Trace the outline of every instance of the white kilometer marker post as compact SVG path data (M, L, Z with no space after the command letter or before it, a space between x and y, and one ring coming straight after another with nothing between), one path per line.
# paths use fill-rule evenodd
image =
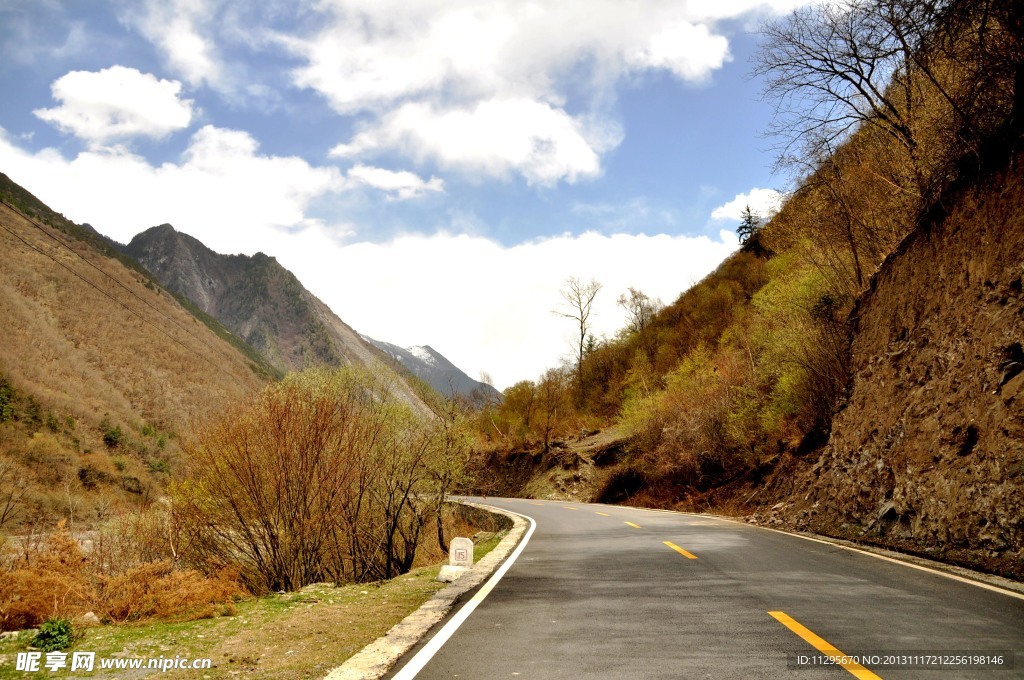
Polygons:
M465 604L430 641L394 676L392 680L412 680L440 649L485 598L501 579L525 548L536 527L535 519L520 513L514 513L530 521L530 527L515 550L470 601Z

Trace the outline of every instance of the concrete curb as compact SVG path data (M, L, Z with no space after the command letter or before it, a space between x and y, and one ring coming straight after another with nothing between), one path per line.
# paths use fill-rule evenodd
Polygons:
M386 674L402 656L420 641L434 625L443 620L464 594L481 584L490 576L514 549L530 525L519 515L490 506L464 501L457 502L509 517L513 522L513 526L499 544L457 580L436 593L419 608L389 630L384 636L369 644L342 665L332 670L325 676L325 680L374 680Z

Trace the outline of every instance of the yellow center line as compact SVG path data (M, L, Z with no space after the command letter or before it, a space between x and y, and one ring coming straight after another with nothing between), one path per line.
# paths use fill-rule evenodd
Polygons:
M782 611L769 611L768 614L777 620L824 655L838 659L836 663L860 680L882 680L879 676L851 659L847 659L845 654Z
M532 502L529 504L536 506L542 506L545 504L543 503L536 502Z
M689 559L698 559L695 555L675 544L669 541L662 542L667 546Z
M574 511L579 509L577 508L568 506L562 506L565 508L563 509L572 510Z
M627 525L637 529L641 528L641 526L631 522L627 521L623 522Z
M609 514L597 511L595 511L595 514L602 516L608 517L610 516Z

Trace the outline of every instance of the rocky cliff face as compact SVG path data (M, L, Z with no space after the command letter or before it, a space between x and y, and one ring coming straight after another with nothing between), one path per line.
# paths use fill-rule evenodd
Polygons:
M305 289L295 276L272 257L259 253L251 257L242 255L222 255L211 250L195 238L177 231L165 224L138 234L124 250L150 271L168 289L189 299L203 311L214 317L264 355L275 367L284 372L312 365L358 363L367 364L379 359L380 355L343 322L322 302Z
M830 441L817 461L790 461L776 471L775 484L790 489L788 504L781 513L811 530L869 540L983 567L991 571L1024 576L1024 300L1021 283L1024 276L1024 173L1018 168L960 196L948 216L911 235L885 263L856 309L856 331L852 349L853 381L849 399L834 420Z

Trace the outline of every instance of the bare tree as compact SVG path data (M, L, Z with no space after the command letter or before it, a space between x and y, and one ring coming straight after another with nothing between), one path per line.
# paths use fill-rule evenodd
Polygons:
M875 126L906 150L913 166L917 188L927 202L946 165L965 150L971 151L1006 115L1024 107L1024 11L1016 0L844 0L801 8L762 27L764 41L753 73L766 77L765 94L776 101L776 115L770 131L780 138L780 164L799 158L815 163L830 156L840 142L861 125Z
M545 452L549 451L552 436L559 424L560 409L563 414L567 409L563 403L565 395L565 381L562 371L558 369L549 369L542 377L537 387L540 404L540 413L544 447Z
M14 465L9 460L0 460L0 529L7 522L13 519L19 513L25 496L27 492L27 484L23 477L17 475Z
M560 316L574 320L578 326L577 365L577 375L579 391L581 402L584 396L583 371L583 360L585 356L586 342L590 327L589 319L591 315L593 302L602 285L594 279L587 283L583 283L578 277L572 276L567 279L564 287L560 292L568 307L568 311L554 310Z
M919 99L909 78L904 77L913 61L911 40L881 18L876 0L848 0L835 4L824 4L799 8L786 17L762 25L764 42L753 74L766 77L765 94L776 101L776 116L770 131L782 139L781 159L784 163L792 153L818 158L827 157L841 140L858 126L865 123L879 127L915 156L918 140L909 120Z
M660 299L651 297L639 290L629 286L628 295L624 293L619 296L617 304L626 310L628 317L628 328L631 333L642 333L656 314L664 307Z
M199 431L190 447L190 476L177 488L175 512L195 535L190 551L207 564L238 564L247 585L257 591L299 588L317 580L360 581L389 578L410 568L424 526L453 484L459 482L466 453L457 418L424 418L395 396L391 382L385 377L368 369L347 368L335 370L313 369L294 375L268 388L249 405L238 408Z

